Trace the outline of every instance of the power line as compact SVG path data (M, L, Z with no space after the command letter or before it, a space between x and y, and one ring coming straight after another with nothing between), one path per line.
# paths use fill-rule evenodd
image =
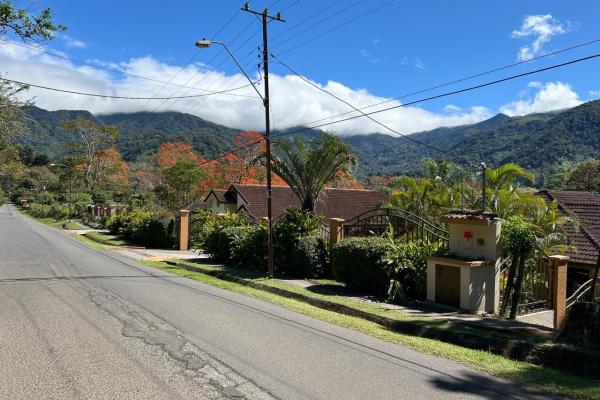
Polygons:
M250 86L250 84L231 89L229 89L219 92L215 91L215 92L183 96L169 97L137 97L129 96L107 95L96 93L82 92L65 89L56 88L40 85L19 81L0 77L0 80L30 87L40 88L46 90L79 95L94 97L117 99L138 100L164 100L188 98L193 98L202 97L226 93L227 92L241 89ZM255 97L253 96L243 96L246 97Z
M312 82L297 72L275 55L271 54L272 57L276 59L278 63L288 69L288 70L308 84L320 91L325 93L347 105L367 118L385 129L413 142L444 154L449 154L448 152L426 143L418 140L400 132L377 120L372 117L342 98Z
M183 85L136 74L129 73L120 69L86 61L71 57L69 57L38 47L12 41L0 38L0 42L4 42L5 44L9 44L26 48L61 59L99 69L118 73L122 75L149 81L178 87L191 89L206 92L212 92L211 90L190 86Z
M600 57L600 52L592 55L576 59L523 73L512 75L492 81L437 95L424 98L392 107L367 113L338 120L313 126L305 127L292 130L288 130L272 136L274 138L290 135L339 123L390 110L405 107L416 104L475 90L508 81L563 67ZM207 160L200 165L213 162L251 146L260 143L261 139L256 141L249 143L244 146L237 147L211 160Z
M585 42L538 56L531 59L510 64L475 74L448 82L435 85L431 87L399 96L391 99L389 99L360 108L362 110L368 109L373 107L409 97L452 85L479 77L487 75L524 64L533 62L545 58L565 52L594 44L600 42L600 39L596 39L591 41ZM354 113L356 111L349 111L347 112L309 122L309 124L317 123L338 117Z
M372 9L349 20L326 31L320 34L315 36L296 45L286 49L280 52L279 54L284 54L289 52L314 41L328 34L344 27L354 22L383 8L396 1L397 0L390 0Z

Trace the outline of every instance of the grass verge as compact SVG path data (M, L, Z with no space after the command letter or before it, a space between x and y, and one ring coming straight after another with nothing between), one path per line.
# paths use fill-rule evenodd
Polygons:
M111 246L127 246L131 244L124 240L119 238L112 235L108 235L97 231L91 231L82 235L89 239L98 243Z
M376 323L359 318L321 309L300 301L288 298L202 273L189 271L179 267L153 261L144 261L145 264L157 268L194 280L224 289L261 299L316 318L345 327L357 330L389 342L411 346L419 351L451 359L478 370L528 386L535 387L551 393L575 399L600 399L600 382L576 376L556 370L509 359L483 351L474 350L431 339L397 333Z
M85 229L85 227L75 221L69 220L57 220L53 218L41 218L32 216L27 210L23 210L19 208L17 208L20 213L26 216L44 224L58 229L74 230Z

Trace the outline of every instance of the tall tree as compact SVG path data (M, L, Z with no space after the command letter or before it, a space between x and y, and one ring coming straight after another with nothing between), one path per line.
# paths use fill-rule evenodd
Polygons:
M61 123L61 127L64 131L69 133L74 136L73 147L82 154L85 164L84 180L88 190L94 190L98 184L99 176L98 174L99 162L104 152L114 146L118 137L118 129L114 126L110 125L98 124L82 117L78 117L72 120L66 120Z
M569 173L566 186L571 190L580 190L592 192L600 192L600 160L590 159L576 165L574 169Z
M298 198L304 210L314 212L316 204L325 185L330 182L341 172L350 172L357 162L357 158L352 152L349 146L335 136L323 132L318 138L308 144L303 137L298 136L290 140L282 140L277 142L279 150L273 160L272 167L275 173L287 183Z

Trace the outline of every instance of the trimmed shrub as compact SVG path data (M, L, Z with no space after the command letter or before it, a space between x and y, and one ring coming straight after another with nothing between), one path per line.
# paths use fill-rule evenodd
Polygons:
M175 240L173 233L174 227L174 222L172 218L155 212L140 210L130 212L109 218L108 217L105 223L108 229L113 233L119 233L126 239L147 247L170 248L174 246Z
M227 262L231 261L231 256L233 247L236 240L245 235L245 231L249 228L242 226L231 226L220 229L216 228L211 230L205 239L205 245L204 249L211 259L221 262Z
M332 247L330 257L333 277L338 280L344 282L350 288L368 294L379 296L385 296L387 293L389 281L386 264L386 258L390 249L390 244L388 239L377 237L357 237L345 239L336 244Z
M29 205L29 212L33 217L40 218L48 218L50 214L50 206L48 205L34 203Z
M108 217L104 223L103 225L110 233L115 235L120 233L120 232L124 225L123 214L119 214L121 215L116 215Z
M236 214L228 214L220 216L208 218L203 224L203 228L194 242L194 246L200 248L214 260L224 262L229 260L229 256L231 252L231 242L232 238L225 236L223 232L226 228L241 227L247 226L245 220L240 216Z
M287 277L310 278L320 278L329 276L330 272L327 257L327 248L322 238L314 235L296 237L283 245L277 243L274 247L274 259L277 273Z
M229 260L231 264L239 267L255 269L265 271L267 270L268 234L268 229L267 225L261 224L257 224L244 229L235 236L231 244L231 252Z

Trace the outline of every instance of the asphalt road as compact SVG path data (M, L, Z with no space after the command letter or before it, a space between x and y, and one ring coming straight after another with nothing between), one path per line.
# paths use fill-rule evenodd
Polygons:
M239 398L256 399L465 399L548 398L544 394L480 373L448 360L420 353L406 347L388 343L358 332L326 323L259 300L226 291L146 267L116 254L92 249L63 233L23 217L9 205L0 208L0 399L167 399Z

